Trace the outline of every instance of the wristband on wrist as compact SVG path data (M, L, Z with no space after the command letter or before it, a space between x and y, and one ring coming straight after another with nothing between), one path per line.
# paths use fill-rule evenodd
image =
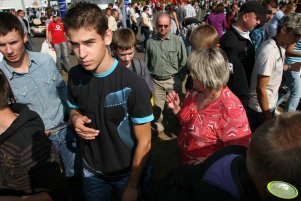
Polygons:
M286 65L288 66L288 70L291 70L291 66L292 68L291 64Z

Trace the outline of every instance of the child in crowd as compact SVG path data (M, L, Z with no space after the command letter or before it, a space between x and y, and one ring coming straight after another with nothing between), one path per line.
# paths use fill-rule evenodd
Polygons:
M190 36L189 40L191 44L192 48L192 50L197 50L203 48L210 48L219 47L219 38L218 33L214 27L210 25L206 24L205 24L197 27L193 30ZM192 87L192 80L191 76L188 76L185 86L186 90L191 89Z
M210 48L219 47L219 39L218 34L216 30L213 26L206 24L202 25L201 25L194 29L191 34L189 39L192 46L193 50L196 50L202 48Z
M123 28L125 29L119 29L114 33L112 42L111 46L114 53L114 54L119 61L121 63L129 69L133 71L145 80L151 92L153 89L153 87L149 72L147 66L144 61L134 58L135 53L136 49L136 38L134 33L131 29L127 28Z

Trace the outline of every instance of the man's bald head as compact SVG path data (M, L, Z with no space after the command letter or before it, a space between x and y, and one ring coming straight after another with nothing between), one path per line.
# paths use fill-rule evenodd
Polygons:
M156 22L156 26L158 31L158 34L161 39L165 39L168 35L170 32L171 23L171 19L170 16L164 13L159 16L158 17Z

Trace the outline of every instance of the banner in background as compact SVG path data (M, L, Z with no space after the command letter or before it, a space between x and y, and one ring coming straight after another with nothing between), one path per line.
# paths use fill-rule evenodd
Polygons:
M60 13L62 20L65 16L67 11L67 5L66 0L58 0L59 5Z

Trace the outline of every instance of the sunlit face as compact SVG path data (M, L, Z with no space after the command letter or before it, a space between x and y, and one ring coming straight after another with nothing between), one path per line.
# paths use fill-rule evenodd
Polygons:
M254 29L254 27L258 25L260 23L260 19L258 15L255 14L257 13L252 12L250 13L246 13L243 15L243 19L245 23L245 26L246 30L250 31Z
M267 15L267 20L268 20L272 19L274 15L275 15L278 9L276 8L271 7L273 6L268 5L267 9L271 11L271 14L267 14L266 17Z
M89 71L96 71L103 61L105 57L109 55L107 46L111 44L112 38L112 32L108 29L103 37L98 34L95 29L91 28L85 28L87 27L76 30L71 29L67 31L67 35L69 40L70 45L75 55L79 61L83 68Z
M25 12L23 11L21 11L18 16L22 18L24 18L25 14Z
M238 5L234 4L232 8L232 12L237 12L238 10Z
M109 16L108 17L112 15L112 11L111 10L107 10L105 14L107 15L105 16Z
M165 38L169 33L170 32L170 28L171 24L170 19L168 16L162 16L158 19L157 24L158 33L161 38Z
M9 65L11 64L20 62L24 57L25 53L26 53L24 43L27 40L26 35L25 33L24 36L21 36L19 32L15 31L12 31L6 34L7 35L0 36L0 51L3 55L7 61Z
M119 13L115 11L116 12L112 12L112 15L117 21L119 17Z
M133 60L135 52L135 47L133 47L127 50L122 50L118 49L115 51L114 51L116 55L117 56L119 61L127 67L129 67L131 65L131 61Z
M57 16L53 16L53 21L55 22L59 21L59 17Z

